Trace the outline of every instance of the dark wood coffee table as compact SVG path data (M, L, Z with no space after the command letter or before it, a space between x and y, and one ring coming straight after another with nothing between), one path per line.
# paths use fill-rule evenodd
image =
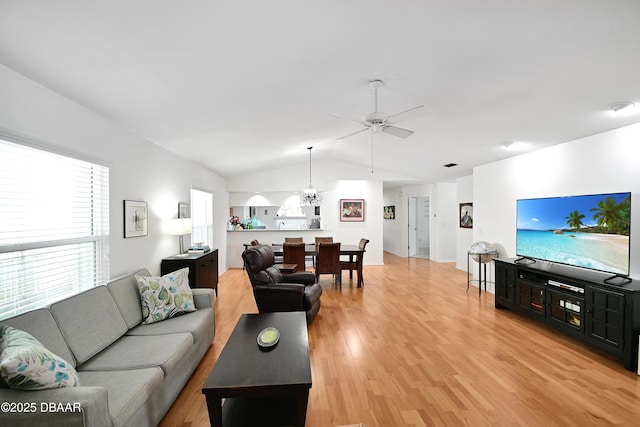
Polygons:
M300 426L305 425L309 390L312 384L308 344L306 317L304 312L280 312L259 314L243 314L237 324L205 383L202 390L206 397L211 426L233 425L279 425L286 424ZM257 336L265 327L275 327L280 333L279 343L267 350L258 347ZM224 409L221 399L225 398ZM254 424L258 419L260 424Z

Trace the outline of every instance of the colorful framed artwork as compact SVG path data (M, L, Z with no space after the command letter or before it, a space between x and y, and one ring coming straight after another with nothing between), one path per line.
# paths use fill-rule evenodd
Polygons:
M124 238L138 237L147 236L148 232L147 221L147 202L142 201L123 200L124 214Z
M384 206L384 208L383 215L384 219L391 219L391 220L395 219L395 205L391 205L389 206Z
M365 222L365 199L340 199L340 222Z
M473 203L462 203L458 206L460 206L460 228L473 228Z

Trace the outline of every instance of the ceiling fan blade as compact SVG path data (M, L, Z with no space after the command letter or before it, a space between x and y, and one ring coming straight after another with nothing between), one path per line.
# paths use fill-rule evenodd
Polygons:
M355 135L366 131L370 129L368 128L364 128L360 130L344 136L335 139L338 140L342 140L350 137Z
M391 115L387 117L387 120L392 118L396 118L401 115L421 108L424 108L424 105L420 105L415 107L396 113ZM394 123L397 123L398 121L399 120L394 120Z
M404 138L406 138L414 133L414 132L409 130L393 126L385 126L382 130L383 132L388 133L397 137Z
M330 116L331 116L342 119L352 121L354 121L364 125L363 121L362 120L353 118L348 116L337 114L330 114Z

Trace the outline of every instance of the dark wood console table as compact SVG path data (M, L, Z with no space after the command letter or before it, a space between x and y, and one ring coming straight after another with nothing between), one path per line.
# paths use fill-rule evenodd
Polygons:
M210 288L215 290L216 296L218 295L217 284L218 286L218 250L214 249L209 252L202 254L189 254L177 255L165 258L161 262L161 274L164 275L189 266L189 284L191 288Z
M495 259L495 307L511 309L523 315L534 319L607 352L622 360L626 369L634 371L638 369L638 335L640 331L640 281L636 280L620 285L604 283L604 279L611 275L541 261L517 263L514 259Z

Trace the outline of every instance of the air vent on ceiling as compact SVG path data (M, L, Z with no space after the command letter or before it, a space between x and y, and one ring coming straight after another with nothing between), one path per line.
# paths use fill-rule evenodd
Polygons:
M447 163L449 164L445 164L444 167L450 168L459 165L456 163Z

